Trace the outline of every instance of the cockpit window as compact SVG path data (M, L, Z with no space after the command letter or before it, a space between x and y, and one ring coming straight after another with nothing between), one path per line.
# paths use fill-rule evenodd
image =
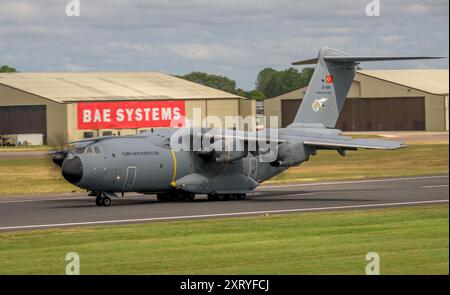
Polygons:
M86 154L92 154L93 152L92 147L88 147L86 151Z
M96 154L100 154L101 152L99 147L97 145L96 147L95 145L94 150Z
M75 153L78 154L83 154L85 150L85 147L78 147L75 149Z

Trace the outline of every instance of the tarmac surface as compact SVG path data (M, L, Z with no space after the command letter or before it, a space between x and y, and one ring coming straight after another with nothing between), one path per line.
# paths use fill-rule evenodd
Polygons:
M276 186L261 186L254 192L248 195L246 200L220 201L211 202L206 200L206 196L201 195L191 202L181 202L159 203L153 195L126 194L124 198L113 199L111 207L96 207L94 197L88 197L84 194L74 194L35 196L0 196L0 232L23 230L78 226L138 223L161 221L251 216L270 214L281 214L333 210L347 210L392 207L419 205L448 204L449 198L449 176L445 175L433 176L376 179L280 185Z

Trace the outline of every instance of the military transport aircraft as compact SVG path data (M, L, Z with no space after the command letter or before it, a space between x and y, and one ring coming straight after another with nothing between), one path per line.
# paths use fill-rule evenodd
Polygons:
M292 166L296 166L307 160L319 150L335 150L344 157L347 150L366 149L384 149L391 150L406 147L402 142L368 139L353 139L343 135L335 126L347 95L355 75L355 68L360 62L375 61L419 59L430 59L436 57L389 57L353 56L334 49L325 47L320 50L317 58L295 62L294 65L317 64L307 91L293 123L286 128L261 130L257 132L204 128L168 128L131 136L109 136L86 139L70 143L75 145L74 149L69 151L63 150L54 153L53 162L61 166L63 177L69 182L90 192L89 195L96 197L96 206L110 206L111 198L127 192L136 192L146 194L156 194L159 201L194 200L196 194L206 194L211 201L234 199L241 200L262 182L275 176ZM178 140L185 139L200 139L211 144L206 148L202 144L200 149L176 150L173 146ZM231 143L241 149L228 149L218 148ZM250 145L257 147L251 151Z

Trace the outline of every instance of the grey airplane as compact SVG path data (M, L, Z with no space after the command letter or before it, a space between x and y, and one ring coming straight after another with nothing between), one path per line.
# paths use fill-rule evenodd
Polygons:
M287 127L274 130L266 129L256 133L223 129L193 128L167 128L132 136L114 136L93 138L72 142L74 149L69 151L59 151L54 153L52 161L61 166L63 177L69 182L88 191L90 196L96 197L96 206L110 206L112 197L124 196L124 192L135 192L145 194L155 194L160 202L177 201L192 201L197 194L206 194L209 201L230 200L242 200L261 183L279 174L292 166L297 166L306 161L320 150L335 150L343 157L347 150L368 149L381 149L392 150L406 147L402 142L371 139L354 139L343 135L335 126L354 78L356 66L361 62L375 61L419 59L430 59L435 57L392 57L355 56L330 48L321 48L318 57L293 63L294 65L317 64L310 83L301 105L292 124ZM206 139L211 145L206 149L178 150L173 148L173 137L192 138ZM217 147L230 140L242 149L226 150ZM256 149L248 149L252 145Z

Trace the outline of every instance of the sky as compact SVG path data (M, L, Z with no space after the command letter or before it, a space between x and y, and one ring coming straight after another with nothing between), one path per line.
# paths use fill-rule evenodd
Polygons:
M320 47L327 46L357 55L418 55L449 56L449 0L380 0L380 16L366 16L366 6L371 0L308 1L298 0L110 0L80 0L80 16L66 16L66 6L74 0L0 0L0 65L7 64L22 72L137 71L159 71L176 75L197 71L228 76L237 82L237 86L247 90L254 89L257 73L267 66L279 70L288 68L293 61L315 57ZM360 67L368 69L425 68L449 68L448 59L439 60L394 62L364 63Z

